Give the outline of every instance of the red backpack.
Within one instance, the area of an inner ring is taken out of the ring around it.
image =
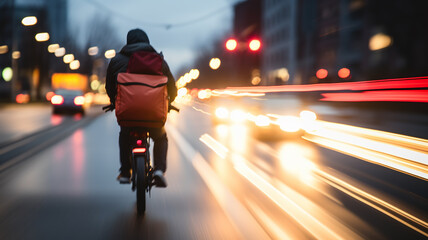
[[[127,127],[163,127],[166,121],[168,110],[167,76],[162,75],[162,66],[163,60],[162,56],[154,52],[139,51],[132,54],[129,61],[126,73],[119,73],[117,79],[117,92],[115,104],[117,121],[120,126]]]

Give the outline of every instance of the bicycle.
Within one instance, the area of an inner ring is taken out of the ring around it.
[[[133,142],[131,149],[132,149],[132,165],[131,163],[132,170],[131,177],[132,191],[136,191],[137,199],[137,211],[138,215],[144,214],[146,207],[146,192],[150,193],[151,189],[155,184],[152,177],[153,171],[150,161],[150,141],[149,132],[143,130],[139,131],[138,130],[130,132]]]
[[[130,132],[132,145],[131,147],[132,151],[131,160],[131,185],[132,191],[136,191],[137,199],[137,214],[142,216],[145,212],[146,208],[146,192],[150,194],[151,189],[155,184],[153,177],[153,173],[154,169],[151,165],[150,156],[150,139],[149,132],[143,128],[137,128]],[[106,112],[114,110],[114,105],[110,104],[101,108]],[[178,108],[172,105],[168,105],[168,110],[174,110],[178,112],[180,111]]]

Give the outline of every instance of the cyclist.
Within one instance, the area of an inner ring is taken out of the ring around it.
[[[110,62],[107,70],[106,83],[106,90],[111,102],[109,111],[114,109],[117,90],[117,77],[119,73],[127,71],[128,63],[131,55],[136,51],[155,52],[157,51],[151,46],[147,35],[142,29],[133,29],[128,32],[127,37],[127,43],[115,57]],[[165,175],[167,162],[166,161],[168,145],[167,135],[163,126],[159,128],[145,128],[154,142],[154,167],[153,178],[157,187],[166,187],[167,185],[164,175]],[[131,153],[130,132],[135,128],[127,127],[121,127],[119,137],[120,159],[121,165],[117,179],[120,183],[130,183],[131,171],[130,151]],[[165,60],[163,60],[162,67],[162,74],[168,78],[167,87],[169,98],[169,103],[173,102],[177,94],[177,89],[175,85],[175,80]]]

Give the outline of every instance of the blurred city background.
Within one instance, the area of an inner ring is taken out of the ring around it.
[[[428,24],[425,16],[428,1],[370,0],[226,0],[212,1],[190,0],[177,1],[53,0],[0,0],[0,239],[140,239],[423,239],[428,237]],[[178,96],[174,103],[182,111],[170,113],[166,126],[169,140],[167,180],[169,188],[152,190],[144,218],[135,217],[135,195],[131,189],[114,181],[119,167],[118,128],[114,113],[103,114],[100,107],[110,103],[105,90],[106,67],[126,43],[126,33],[133,28],[140,28],[146,31],[154,48],[164,55],[176,79]]]

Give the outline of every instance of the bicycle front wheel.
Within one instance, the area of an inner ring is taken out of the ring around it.
[[[146,207],[146,179],[145,158],[144,156],[136,156],[136,169],[137,167],[136,176],[136,184],[137,204],[137,211],[138,215],[143,215],[145,211]]]

